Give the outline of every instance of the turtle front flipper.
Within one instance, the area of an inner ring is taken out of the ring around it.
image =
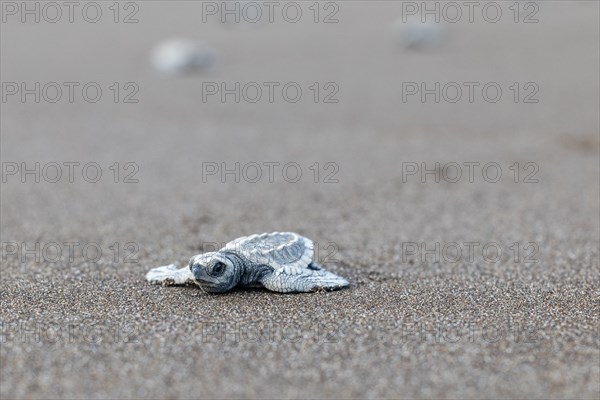
[[[285,293],[300,292],[312,292],[320,290],[335,290],[349,286],[349,282],[345,279],[323,269],[315,263],[311,263],[308,268],[301,268],[284,266],[263,277],[261,283],[268,289],[277,292]]]
[[[146,275],[145,278],[149,283],[157,285],[170,286],[191,284],[195,283],[193,275],[189,268],[190,267],[179,268],[174,264],[163,266],[151,269]]]

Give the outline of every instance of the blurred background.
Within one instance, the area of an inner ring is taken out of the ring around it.
[[[473,2],[473,9],[461,2],[339,1],[258,2],[201,2],[183,1],[79,2],[72,10],[64,3],[2,1],[1,58],[2,258],[2,398],[63,397],[362,397],[597,397],[599,393],[598,341],[599,143],[599,4],[591,1],[513,2]],[[293,230],[318,242],[319,261],[355,284],[348,290],[326,294],[283,296],[261,291],[238,291],[222,296],[207,296],[191,288],[161,288],[146,285],[142,277],[150,267],[186,261],[209,245],[253,233]],[[310,340],[261,342],[234,340],[207,344],[199,333],[207,320],[231,324],[255,321],[335,326],[336,342]],[[442,324],[473,323],[478,333],[488,326],[535,329],[535,341],[521,339],[438,341],[413,335],[405,341],[405,323],[429,328]],[[134,331],[135,343],[106,338],[102,341],[31,338],[21,332],[94,323]],[[67,242],[97,244],[104,256],[97,260],[79,254],[48,263],[48,254],[23,256],[24,249],[56,242],[64,254]],[[463,252],[457,259],[407,250],[407,242],[432,248],[458,242]],[[505,252],[492,263],[477,248],[474,259],[466,258],[466,242],[495,243]],[[449,162],[462,166],[462,177],[455,182],[443,177]],[[495,162],[502,174],[497,181],[482,174],[482,166]],[[51,162],[61,165],[62,178],[54,180]],[[465,163],[478,163],[471,183]],[[75,163],[72,183],[65,163]]]

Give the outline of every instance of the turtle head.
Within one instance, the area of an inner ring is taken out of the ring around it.
[[[211,252],[199,255],[190,258],[189,267],[194,277],[195,282],[205,291],[211,293],[222,293],[228,291],[238,284],[242,275],[241,266],[237,263],[235,259],[228,254],[223,252]]]

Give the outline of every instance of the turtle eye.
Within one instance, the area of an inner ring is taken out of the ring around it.
[[[220,262],[216,262],[211,270],[210,276],[211,275],[217,277],[223,274],[225,270],[226,266],[224,263]]]

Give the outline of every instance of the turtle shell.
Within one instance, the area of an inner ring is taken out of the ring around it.
[[[235,251],[247,258],[254,263],[269,265],[275,269],[286,268],[306,268],[313,262],[314,249],[313,242],[309,239],[292,232],[275,232],[269,233],[257,234],[236,239],[228,243],[222,250],[226,250]]]

